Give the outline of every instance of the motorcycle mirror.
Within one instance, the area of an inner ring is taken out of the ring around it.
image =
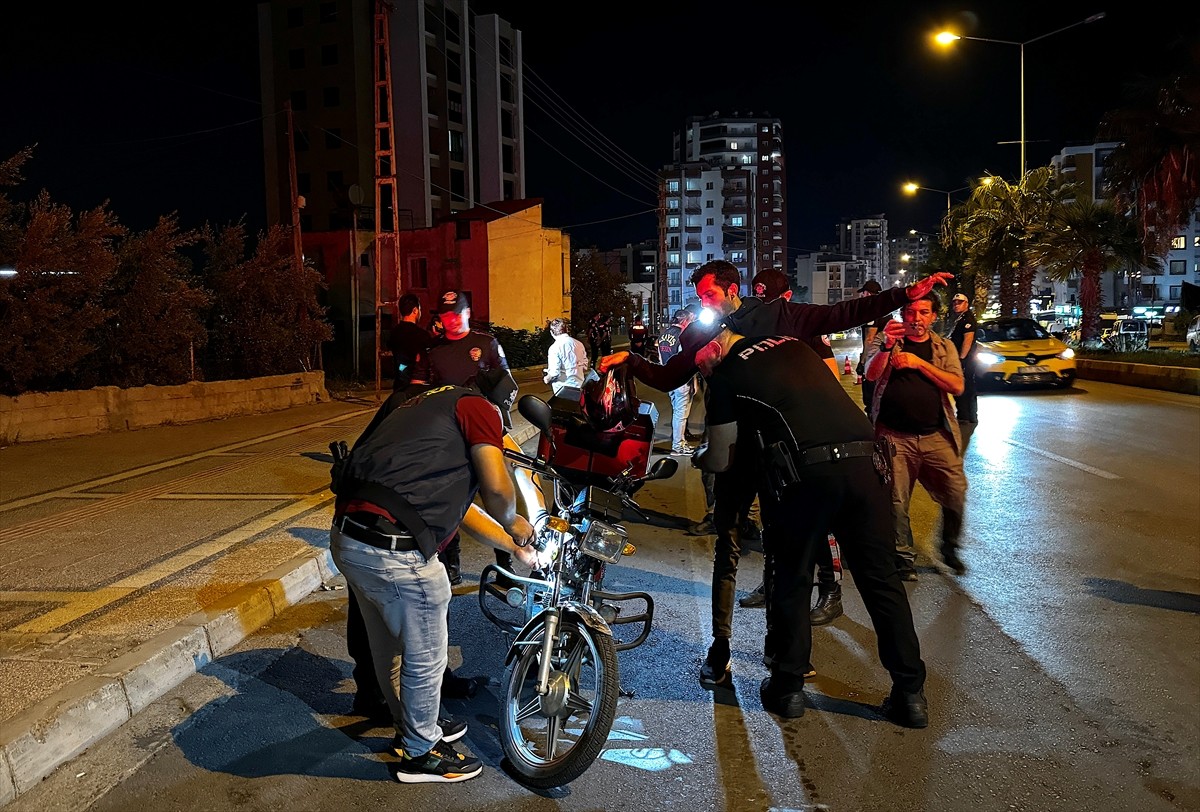
[[[678,468],[678,461],[670,457],[663,457],[656,461],[652,466],[648,474],[645,478],[647,481],[661,479],[669,478],[677,472]]]
[[[547,403],[532,394],[523,395],[518,404],[518,411],[528,421],[542,432],[548,432],[551,424],[551,410]]]

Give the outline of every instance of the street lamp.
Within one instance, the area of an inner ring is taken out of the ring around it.
[[[934,40],[937,44],[947,47],[957,40],[962,39],[1020,46],[1020,176],[1024,176],[1027,164],[1026,157],[1025,77],[1024,60],[1025,46],[1081,25],[1092,23],[1106,18],[1105,12],[1100,12],[1077,22],[1022,42],[993,39],[960,35],[948,30],[942,31],[934,36]]]
[[[905,193],[910,195],[914,195],[920,190],[930,191],[946,195],[946,209],[948,213],[951,208],[951,194],[970,189],[970,185],[948,191],[922,186],[910,181],[903,184],[902,188]],[[981,185],[990,185],[993,179],[991,175],[980,179]]]

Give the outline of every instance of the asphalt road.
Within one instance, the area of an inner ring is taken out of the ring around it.
[[[698,474],[683,468],[673,479],[649,484],[638,497],[652,520],[627,522],[638,553],[610,571],[611,587],[650,590],[658,603],[654,632],[644,647],[619,654],[624,697],[603,758],[571,786],[542,794],[524,789],[503,771],[496,727],[497,687],[446,708],[471,725],[463,743],[486,763],[483,776],[458,786],[402,786],[389,779],[383,755],[392,733],[346,715],[353,690],[344,643],[345,592],[338,578],[163,697],[113,734],[8,806],[15,810],[251,809],[284,810],[411,808],[542,810],[803,810],[1200,810],[1200,398],[1084,381],[1070,391],[985,394],[965,460],[970,486],[964,556],[972,571],[958,579],[925,565],[909,592],[929,672],[930,729],[910,732],[893,726],[876,713],[889,681],[876,660],[874,634],[849,576],[844,617],[815,631],[810,710],[801,720],[782,721],[763,712],[760,702],[762,611],[736,610],[733,691],[716,694],[701,689],[695,677],[708,643],[712,537],[688,537],[679,530],[704,512]],[[506,640],[481,617],[469,583],[452,602],[451,659],[467,673],[501,675]],[[913,532],[928,553],[937,518],[927,497],[917,494]],[[317,545],[329,519],[325,508],[294,519],[291,533]],[[738,585],[744,593],[760,583],[761,555],[746,558]],[[666,452],[670,407],[664,395],[642,389],[659,404],[659,448]],[[490,559],[489,550],[464,544],[466,580]]]

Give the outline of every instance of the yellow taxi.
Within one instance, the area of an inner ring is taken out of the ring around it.
[[[981,388],[994,387],[1051,385],[1069,388],[1076,376],[1075,352],[1034,320],[1026,318],[999,318],[980,322],[975,335],[976,350],[974,357],[976,383]]]

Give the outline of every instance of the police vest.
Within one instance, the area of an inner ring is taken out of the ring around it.
[[[479,482],[471,465],[469,448],[456,420],[456,405],[462,397],[483,397],[478,392],[462,387],[448,386],[431,390],[402,404],[381,423],[362,444],[355,448],[347,462],[346,473],[351,479],[380,485],[394,492],[408,502],[428,527],[434,542],[444,544],[457,530],[479,488]],[[389,510],[398,519],[402,518],[379,499],[360,494],[360,498]],[[437,551],[421,543],[421,551],[428,559]],[[353,492],[339,494],[339,498],[356,498]]]

